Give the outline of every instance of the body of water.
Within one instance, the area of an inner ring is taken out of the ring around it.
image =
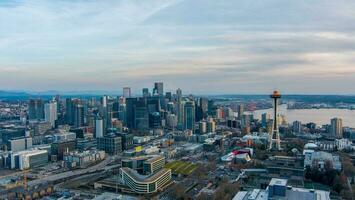
[[[291,110],[287,109],[287,105],[280,105],[279,108],[279,113],[286,116],[288,123],[292,123],[292,122],[297,120],[302,122],[303,123],[315,122],[318,125],[330,124],[330,120],[335,117],[342,118],[343,120],[343,126],[355,127],[355,110],[341,109],[297,109],[295,110],[291,109]],[[273,116],[273,109],[266,109],[264,110],[257,110],[250,113],[254,114],[255,118],[260,119],[261,119],[261,115],[264,113],[270,113],[272,118]]]

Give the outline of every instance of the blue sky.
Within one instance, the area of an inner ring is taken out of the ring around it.
[[[285,93],[316,94],[354,94],[355,74],[355,1],[341,0],[253,0],[96,0],[1,0],[0,5],[0,90],[32,90],[36,91],[51,90],[69,91],[92,90],[111,90],[120,91],[122,87],[129,86],[138,93],[143,87],[152,87],[154,81],[164,81],[166,90],[173,90],[179,87],[186,93],[211,94],[266,93],[278,88]]]

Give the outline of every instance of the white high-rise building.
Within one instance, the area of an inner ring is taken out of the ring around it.
[[[124,87],[123,90],[123,97],[126,98],[130,98],[131,96],[131,88],[129,87]]]
[[[104,95],[101,100],[102,107],[106,108],[107,106],[108,96],[106,95]]]
[[[206,121],[200,121],[199,124],[199,128],[200,134],[205,134],[207,131],[207,125]]]
[[[207,121],[206,128],[208,133],[214,133],[216,130],[216,125],[215,121],[211,118]]]
[[[55,126],[55,122],[57,119],[57,102],[53,101],[50,102],[45,104],[45,121],[50,123],[53,128]]]

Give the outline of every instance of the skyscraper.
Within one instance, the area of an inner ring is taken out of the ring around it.
[[[108,104],[107,102],[107,106],[105,110],[104,111],[104,120],[105,126],[111,128],[112,126],[112,120],[114,112],[113,107],[113,102],[109,102]]]
[[[241,117],[241,124],[242,128],[250,128],[251,120],[251,115],[249,114],[243,114]]]
[[[119,104],[118,119],[122,121],[125,126],[126,124],[126,104]]]
[[[150,96],[149,89],[147,88],[143,88],[142,91],[143,97],[149,97]]]
[[[207,132],[210,133],[214,133],[216,130],[216,125],[215,121],[211,118],[207,121]]]
[[[199,107],[200,105],[203,114],[203,118],[206,118],[207,117],[208,107],[208,99],[206,98],[201,97],[199,103]]]
[[[148,109],[147,102],[145,98],[138,98],[136,103],[134,106],[134,128],[135,128],[139,130],[145,130],[149,129],[149,114]]]
[[[123,97],[126,98],[131,98],[131,88],[129,87],[124,87],[123,90]]]
[[[164,96],[163,82],[157,82],[154,84],[153,95],[161,96]]]
[[[208,115],[211,116],[215,115],[214,110],[215,112],[215,108],[214,101],[210,99],[209,101],[208,99]]]
[[[80,127],[84,126],[84,106],[80,104],[77,104],[75,107],[75,111],[74,126],[76,127]]]
[[[42,99],[30,99],[29,102],[29,109],[28,107],[29,113],[29,119],[32,120],[37,120],[44,119],[44,103]]]
[[[295,121],[294,120],[293,125],[292,129],[293,127],[293,132],[296,133],[301,133],[302,131],[302,123],[299,121]]]
[[[179,127],[183,127],[184,119],[184,107],[182,99],[182,91],[179,87],[179,89],[177,89],[176,94],[176,109],[178,125]]]
[[[99,118],[95,120],[95,138],[100,138],[104,136],[104,127],[103,120]]]
[[[45,104],[45,110],[44,108],[45,114],[45,121],[50,123],[52,127],[55,127],[55,123],[57,119],[57,102],[55,101],[51,101]]]
[[[269,122],[271,117],[269,113],[263,113],[262,116],[262,127],[265,128],[267,127],[268,123]]]
[[[108,97],[109,96],[105,95],[101,98],[101,103],[102,107],[107,107]]]
[[[205,134],[207,131],[207,125],[206,121],[203,121],[199,122],[199,130],[200,134]]]
[[[176,91],[176,97],[178,102],[180,100],[181,102],[182,98],[182,91],[179,87]]]
[[[137,104],[137,98],[127,98],[126,101],[126,113],[125,111],[126,125],[127,127],[132,129],[133,128],[134,128],[135,113],[134,111],[135,107],[134,109],[136,102]]]
[[[70,125],[72,124],[74,120],[73,119],[73,114],[74,112],[73,107],[72,100],[71,98],[67,98],[66,100],[65,107],[66,108],[65,111],[65,117],[66,123]]]
[[[71,98],[67,98],[66,101],[66,109],[65,113],[66,123],[70,125],[74,125],[75,124],[76,116],[77,105],[82,104],[82,102],[81,100],[76,98],[72,99]],[[85,110],[83,106],[83,115],[85,111]]]
[[[184,108],[184,129],[187,130],[192,130],[194,133],[195,127],[195,106],[194,101],[189,101],[185,103]]]
[[[242,115],[243,117],[244,111],[244,104],[239,104],[237,108],[238,116],[239,119],[241,119]]]
[[[343,130],[342,119],[340,118],[334,118],[332,119],[331,120],[331,135],[338,138],[342,138],[343,136]]]

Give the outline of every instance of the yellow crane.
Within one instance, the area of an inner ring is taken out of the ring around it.
[[[28,172],[30,170],[26,169],[25,168],[23,175],[23,180],[24,178],[23,182],[23,186],[25,191],[28,191],[28,182],[27,178]]]

